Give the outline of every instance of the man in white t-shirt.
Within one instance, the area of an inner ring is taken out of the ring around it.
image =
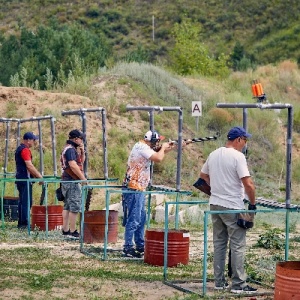
[[[201,169],[200,178],[204,179],[211,187],[211,195],[209,200],[210,210],[215,211],[231,210],[235,209],[239,210],[246,209],[243,201],[246,192],[250,202],[249,209],[256,209],[255,202],[255,187],[250,175],[245,157],[242,151],[246,146],[247,140],[252,136],[241,127],[233,127],[228,133],[225,147],[221,147],[212,152]],[[219,290],[226,289],[229,287],[224,275],[227,245],[230,240],[232,276],[232,283],[231,292],[236,293],[254,293],[258,290],[246,284],[246,274],[244,268],[244,260],[246,245],[246,229],[242,228],[237,225],[238,213],[234,214],[212,214],[214,254],[214,269],[215,289]]]
[[[144,227],[146,222],[145,199],[145,195],[141,191],[145,191],[150,181],[150,169],[151,161],[156,162],[160,162],[164,159],[165,154],[173,149],[174,145],[171,143],[166,142],[160,145],[158,144],[165,138],[154,131],[148,131],[145,135],[143,140],[141,140],[134,145],[129,156],[127,164],[127,169],[123,184],[123,191],[131,191],[122,194],[123,199],[122,204],[123,204],[125,233],[124,240],[123,255],[129,257],[142,258],[144,251]]]

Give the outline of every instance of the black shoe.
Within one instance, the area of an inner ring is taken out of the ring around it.
[[[124,248],[123,251],[123,256],[133,258],[142,258],[142,254],[141,256],[140,252],[137,251],[133,248],[132,248],[125,250]]]
[[[66,231],[62,230],[62,235],[65,236],[69,236],[70,234],[70,230]]]
[[[223,284],[219,285],[215,285],[214,289],[217,290],[226,290],[230,287],[229,286],[228,282],[224,282]]]
[[[136,247],[136,251],[140,253],[142,255],[144,255],[144,246],[140,247]]]
[[[244,287],[239,289],[231,289],[231,292],[237,294],[245,293],[246,294],[252,294],[257,292],[257,289],[252,287],[248,285]]]
[[[80,236],[77,230],[73,231],[75,232],[71,232],[70,231],[69,236],[75,238],[79,238]]]

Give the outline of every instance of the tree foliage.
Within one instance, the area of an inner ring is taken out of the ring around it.
[[[226,65],[226,55],[221,55],[216,59],[210,56],[208,49],[200,40],[200,28],[199,23],[192,22],[190,19],[185,19],[180,23],[175,23],[173,30],[173,35],[176,43],[170,52],[171,66],[176,72],[182,75],[198,74],[214,76],[225,76],[229,74],[228,68]]]
[[[105,40],[105,39],[88,31],[77,25],[73,24],[69,26],[62,25],[52,22],[51,26],[40,26],[35,33],[25,27],[20,29],[20,34],[7,37],[2,37],[2,42],[0,48],[0,82],[4,85],[9,85],[11,79],[22,72],[26,71],[26,86],[35,86],[37,81],[41,89],[47,88],[46,84],[45,75],[49,79],[49,70],[53,78],[53,82],[63,84],[63,80],[71,71],[74,76],[81,76],[88,71],[89,73],[105,65],[105,61],[110,54],[110,49]],[[77,62],[82,58],[80,64]]]

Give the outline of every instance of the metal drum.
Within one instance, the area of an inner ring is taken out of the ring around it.
[[[187,230],[177,230],[173,229],[168,231],[167,267],[171,267],[179,265],[177,264],[182,264],[187,265],[189,261],[189,245],[190,235]],[[162,266],[164,265],[164,229],[147,229],[145,235],[145,243],[144,262],[151,265]]]
[[[95,210],[91,211],[84,212],[84,243],[97,243],[104,242],[105,236],[106,212],[105,210]],[[116,243],[118,235],[118,211],[113,210],[109,210],[108,221],[108,228],[107,243]]]

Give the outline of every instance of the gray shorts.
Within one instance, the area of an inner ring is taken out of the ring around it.
[[[65,198],[64,203],[64,210],[67,210],[74,213],[81,212],[81,203],[82,199],[81,192],[81,184],[77,182],[77,183],[68,182],[64,183],[62,182],[61,184],[62,192]]]

